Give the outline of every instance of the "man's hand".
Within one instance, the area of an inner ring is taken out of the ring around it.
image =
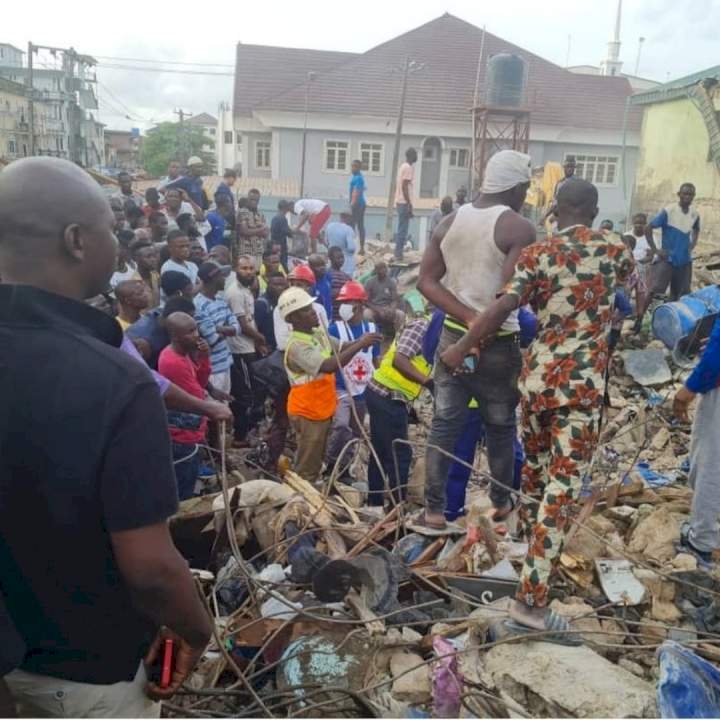
[[[204,339],[200,338],[196,342],[196,347],[198,354],[203,355],[207,355],[211,352],[208,343]]]
[[[222,402],[227,403],[231,402],[234,398],[229,394],[219,389],[212,386],[213,385],[208,385],[208,392],[211,397],[215,400]]]
[[[266,343],[257,343],[256,341],[255,347],[256,351],[261,357],[265,357],[270,353],[270,349]]]
[[[165,639],[170,638],[174,641],[173,669],[170,684],[167,688],[162,688],[155,682],[149,681],[145,689],[146,695],[156,701],[169,699],[178,691],[198,663],[206,649],[206,645],[193,647],[182,638],[167,628],[161,628],[154,640],[144,660],[147,669],[160,662]]]
[[[684,386],[676,393],[673,402],[673,414],[678,420],[685,423],[689,422],[688,409],[695,397],[695,394]]]
[[[382,334],[378,333],[374,333],[366,333],[361,337],[362,345],[365,348],[371,347],[373,345],[378,344],[382,342],[383,338]]]
[[[454,343],[444,350],[440,355],[440,359],[447,368],[453,371],[457,370],[462,364],[466,354],[459,347],[458,343]]]
[[[216,329],[217,333],[225,337],[235,336],[238,333],[234,327],[227,325],[223,325],[221,326],[217,326]]]
[[[180,198],[181,196],[181,201],[188,202],[190,201],[189,197],[186,190],[179,188]]]
[[[210,420],[216,422],[233,422],[233,414],[228,405],[223,402],[216,402],[212,400],[207,400],[206,403],[207,408],[204,414]]]
[[[662,260],[667,261],[668,257],[668,252],[664,249],[661,248],[656,250],[656,253],[658,257]]]
[[[408,210],[407,208],[408,213],[408,217],[412,217],[414,216],[412,204],[408,204]]]

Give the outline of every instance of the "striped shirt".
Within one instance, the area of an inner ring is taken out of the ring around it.
[[[211,299],[200,293],[194,297],[196,312],[195,316],[200,336],[210,345],[210,358],[212,374],[221,373],[229,369],[233,363],[231,351],[226,338],[217,332],[218,326],[230,326],[240,332],[239,323],[226,301],[220,298]]]

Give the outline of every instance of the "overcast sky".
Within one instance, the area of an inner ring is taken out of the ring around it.
[[[0,39],[26,50],[28,40],[38,44],[68,47],[99,57],[100,119],[112,128],[149,127],[156,121],[173,119],[173,108],[216,114],[220,101],[232,102],[232,67],[236,42],[361,52],[434,18],[447,11],[558,64],[565,65],[571,36],[569,64],[598,64],[605,54],[614,23],[616,0],[545,0],[539,3],[526,0],[463,0],[391,2],[384,0],[283,2],[279,0],[226,3],[175,3],[126,0],[119,2],[36,0],[31,4],[13,3],[4,8]],[[638,74],[664,82],[720,63],[717,34],[720,23],[720,0],[624,0],[621,57],[626,72],[634,73],[639,37],[645,36]],[[107,64],[141,65],[107,57],[228,65],[212,67],[174,66],[178,69],[224,73],[217,76],[148,72],[102,67]]]

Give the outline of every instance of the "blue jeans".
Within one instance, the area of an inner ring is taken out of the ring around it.
[[[200,461],[200,455],[198,446],[194,444],[181,444],[173,442],[172,445],[175,476],[178,489],[178,497],[180,501],[187,499],[193,496],[201,462]]]
[[[397,203],[396,208],[398,215],[398,224],[395,239],[395,257],[399,259],[403,258],[404,247],[407,240],[410,220],[409,205],[405,203]]]
[[[449,470],[446,491],[447,498],[446,519],[451,521],[464,514],[465,498],[467,485],[470,477],[471,469],[455,460]],[[455,446],[453,453],[456,457],[471,465],[474,460],[477,445],[485,438],[485,430],[479,408],[468,408],[467,413],[465,427]],[[522,468],[525,461],[525,457],[522,444],[518,437],[516,431],[514,443],[514,465],[513,488],[519,491],[521,482]]]
[[[390,489],[396,502],[400,502],[407,497],[407,484],[412,456],[412,450],[409,445],[400,443],[392,444],[395,439],[408,440],[408,410],[404,402],[381,396],[368,387],[365,397],[370,421],[370,436],[372,445],[389,480]],[[371,452],[368,467],[368,505],[373,506],[383,506],[385,498],[385,486],[382,474]],[[395,459],[397,457],[397,473]]]

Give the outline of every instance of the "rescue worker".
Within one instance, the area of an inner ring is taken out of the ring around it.
[[[357,352],[380,342],[381,336],[375,333],[364,334],[353,342],[342,344],[335,338],[330,337],[319,326],[319,320],[313,305],[315,299],[300,287],[291,287],[280,296],[278,306],[282,319],[292,326],[284,357],[284,363],[290,385],[287,408],[289,420],[296,434],[297,449],[295,467],[296,472],[309,482],[314,482],[320,475],[330,430],[337,403],[335,372],[349,363]]]
[[[366,412],[365,392],[375,369],[379,366],[380,345],[376,344],[358,352],[345,367],[336,373],[336,382],[338,403],[333,422],[327,452],[327,467],[332,468],[342,454],[343,466],[338,476],[341,481],[351,482],[349,470],[356,448],[349,449],[343,454],[344,449],[348,442],[361,436],[360,426],[363,422]],[[329,334],[343,342],[351,342],[358,339],[364,334],[377,332],[375,323],[363,319],[368,296],[364,288],[359,282],[350,280],[343,285],[335,299],[338,306],[339,319],[331,324],[328,330]]]
[[[367,410],[369,414],[371,442],[383,469],[388,473],[390,487],[386,489],[382,473],[372,452],[368,463],[368,506],[382,513],[387,490],[391,491],[393,503],[401,502],[407,496],[407,482],[412,454],[411,446],[393,441],[408,439],[408,412],[410,404],[419,396],[424,387],[433,392],[434,384],[430,376],[431,366],[423,356],[423,340],[429,324],[428,317],[420,317],[408,323],[387,351],[368,386],[366,393]]]

